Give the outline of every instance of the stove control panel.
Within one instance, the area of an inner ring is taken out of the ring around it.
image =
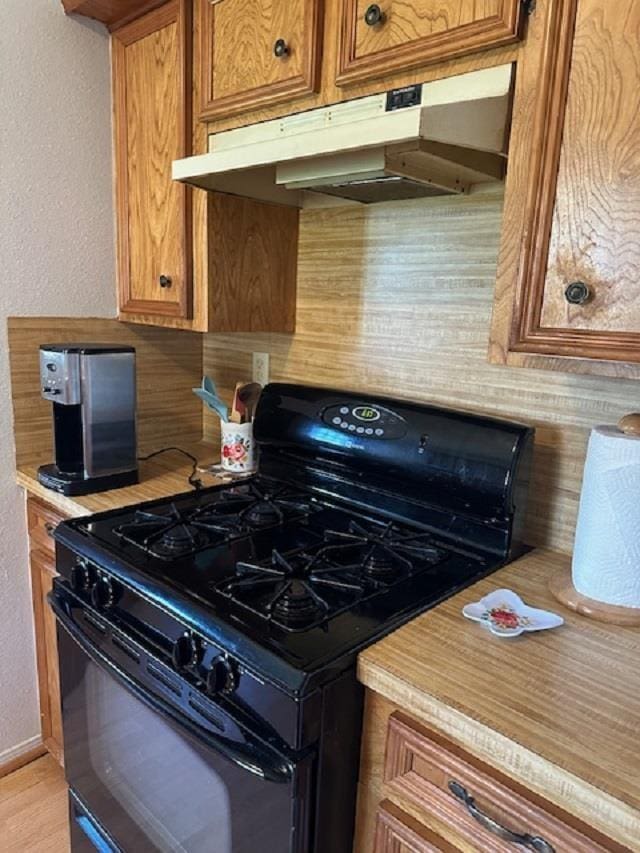
[[[345,402],[329,406],[322,412],[322,421],[338,430],[363,438],[376,440],[397,439],[404,437],[407,431],[406,422],[402,417],[391,410],[375,404],[362,403],[350,404]]]

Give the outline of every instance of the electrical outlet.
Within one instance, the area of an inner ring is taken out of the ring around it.
[[[264,387],[269,383],[269,362],[270,358],[269,353],[254,352],[253,357],[252,370],[253,380]]]

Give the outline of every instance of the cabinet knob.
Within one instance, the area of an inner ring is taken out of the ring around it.
[[[583,305],[591,299],[592,295],[591,289],[588,285],[581,281],[575,281],[568,285],[565,290],[565,298],[568,303],[574,305]]]
[[[284,39],[280,38],[275,42],[273,50],[275,57],[282,58],[288,56],[290,51],[289,47]]]
[[[160,275],[159,280],[159,284],[161,288],[169,288],[172,284],[172,280],[170,276],[164,275]]]
[[[385,16],[382,10],[378,4],[371,4],[366,10],[364,16],[364,21],[367,26],[374,26],[383,23]]]

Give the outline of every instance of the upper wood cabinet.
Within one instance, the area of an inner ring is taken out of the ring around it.
[[[62,0],[63,8],[67,14],[79,14],[102,22],[110,29],[116,29],[155,7],[160,5],[167,0]]]
[[[519,38],[523,15],[523,0],[483,0],[477,3],[466,0],[382,0],[378,3],[371,3],[367,0],[342,0],[342,25],[337,82],[341,85],[377,78],[396,71],[445,60],[473,52],[514,42]]]
[[[289,332],[294,330],[299,211],[188,188],[172,179],[172,161],[190,154],[195,131],[191,107],[194,74],[192,0],[171,0],[112,33],[119,318],[126,321],[204,331],[254,331]],[[222,6],[236,0],[219,0]]]
[[[637,48],[640,29],[640,4],[634,0],[612,4],[601,0],[567,0],[558,10],[558,23],[547,50],[547,68],[530,83],[544,93],[535,128],[530,128],[530,158],[522,166],[522,179],[516,171],[511,191],[519,196],[525,215],[521,238],[505,225],[494,327],[495,350],[508,362],[513,353],[559,356],[640,363],[640,300],[637,293],[640,280],[640,55]],[[515,266],[515,288],[507,283]],[[514,126],[521,121],[516,100]]]
[[[190,1],[173,0],[114,32],[112,45],[118,253],[119,310],[121,316],[140,314],[186,319],[192,314],[190,254],[191,201],[189,189],[171,179],[172,160],[189,155],[192,134],[190,112],[191,75],[190,53]]]
[[[318,89],[322,24],[322,0],[290,0],[285,3],[272,0],[199,0],[202,63],[200,119],[207,119],[236,113],[313,93]]]

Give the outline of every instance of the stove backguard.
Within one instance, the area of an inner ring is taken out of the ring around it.
[[[451,526],[453,536],[508,557],[520,552],[533,442],[533,429],[519,424],[432,406],[337,390],[273,383],[264,388],[257,411],[253,430],[261,451],[261,471],[286,477],[288,472],[298,482],[315,478],[331,483],[329,489],[340,494],[340,481],[362,491],[362,502],[389,507],[396,498],[402,505],[400,512],[411,518],[411,505],[420,506],[416,516],[427,520],[432,507],[433,527]],[[352,487],[348,497],[355,497]]]

